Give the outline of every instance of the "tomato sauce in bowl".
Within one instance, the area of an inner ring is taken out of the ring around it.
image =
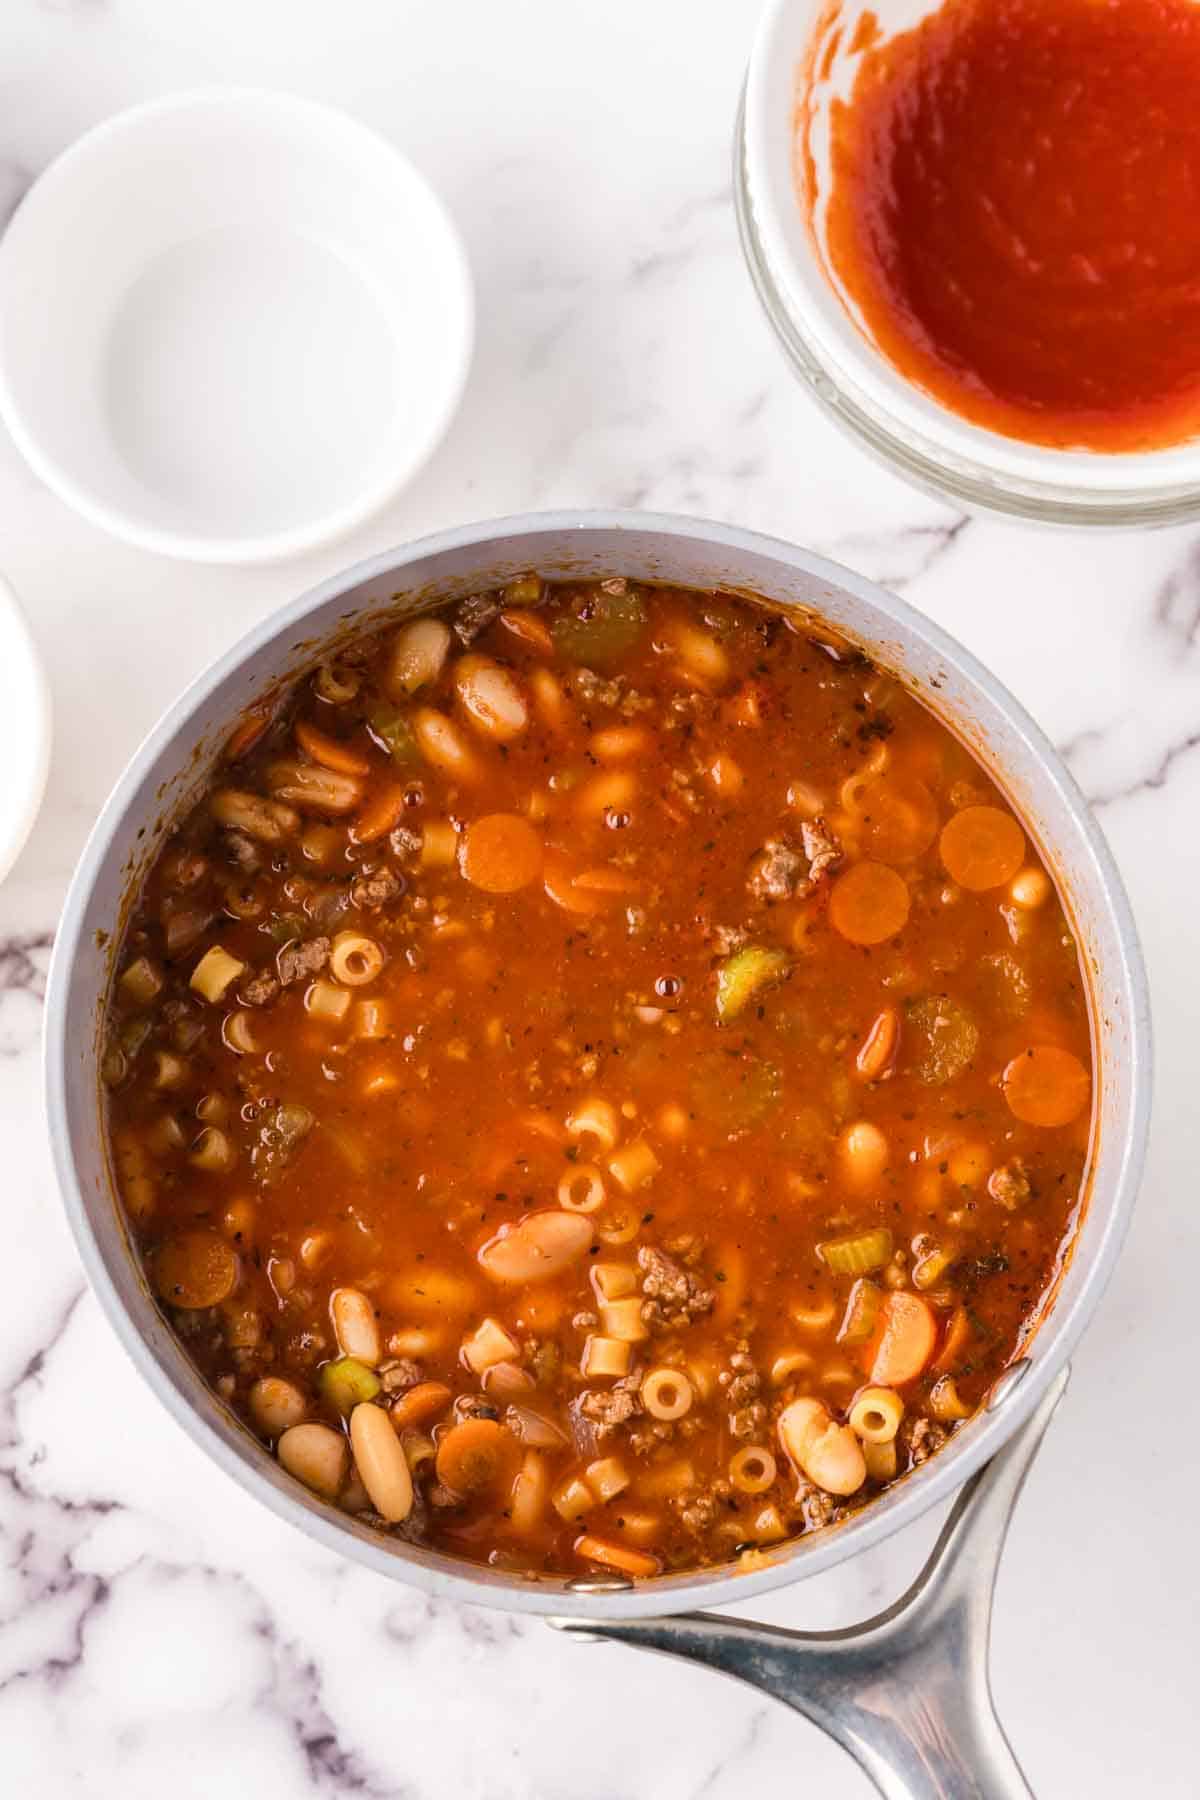
[[[1031,444],[1059,449],[1126,453],[1165,449],[1194,439],[1200,426],[1200,10],[1188,0],[947,0],[908,29],[884,37],[870,14],[857,18],[854,80],[830,107],[828,192],[821,219],[823,250],[834,283],[872,342],[900,374],[965,421]],[[799,168],[806,207],[815,203],[803,146],[802,98]]]

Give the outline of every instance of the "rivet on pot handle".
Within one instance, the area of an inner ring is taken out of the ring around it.
[[[1031,1800],[1031,1792],[996,1715],[990,1692],[988,1650],[993,1588],[1012,1510],[1046,1429],[1067,1385],[1069,1370],[1062,1371],[1022,1430],[961,1490],[926,1565],[906,1593],[891,1607],[858,1625],[829,1632],[795,1632],[701,1613],[633,1621],[549,1620],[555,1627],[593,1639],[612,1639],[714,1667],[766,1692],[805,1715],[849,1751],[887,1800]]]

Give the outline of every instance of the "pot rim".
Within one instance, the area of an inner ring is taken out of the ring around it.
[[[991,672],[953,638],[898,596],[830,560],[776,537],[699,518],[622,510],[577,510],[524,513],[453,527],[387,550],[326,578],[259,622],[187,686],[138,747],[114,786],[85,843],[63,906],[47,983],[44,1038],[44,1098],[57,1182],[84,1268],[120,1341],[177,1424],[240,1486],[327,1549],[441,1598],[529,1613],[617,1620],[735,1604],[819,1573],[880,1542],[948,1498],[991,1457],[1032,1412],[1055,1374],[1066,1365],[1110,1278],[1129,1225],[1145,1152],[1151,1103],[1152,1053],[1148,990],[1141,950],[1126,892],[1107,843],[1074,779],[1039,726]],[[1019,738],[1080,834],[1110,913],[1128,1005],[1128,1109],[1121,1139],[1102,1146],[1100,1157],[1115,1164],[1112,1201],[1087,1254],[1082,1280],[1068,1305],[1052,1302],[1036,1332],[1024,1378],[1004,1382],[964,1435],[844,1523],[800,1540],[791,1554],[761,1570],[690,1571],[633,1587],[627,1583],[499,1580],[494,1570],[435,1553],[411,1558],[386,1539],[289,1487],[272,1483],[254,1459],[227,1442],[176,1384],[118,1294],[87,1207],[69,1126],[67,1021],[69,993],[89,900],[128,808],[147,772],[177,738],[211,691],[258,652],[295,629],[317,608],[367,581],[400,576],[407,565],[440,553],[485,548],[493,539],[624,531],[692,541],[725,553],[773,557],[886,613],[900,631],[919,640],[968,679]]]

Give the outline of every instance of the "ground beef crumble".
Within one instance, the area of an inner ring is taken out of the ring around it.
[[[629,686],[621,676],[606,678],[586,667],[578,667],[566,677],[568,690],[587,705],[603,706],[620,711],[623,716],[630,717],[653,709],[657,702],[652,696],[643,694]]]
[[[597,1389],[585,1390],[579,1399],[581,1413],[597,1428],[598,1435],[622,1425],[641,1412],[640,1397],[632,1390],[620,1387],[607,1391]]]
[[[987,1185],[990,1196],[1009,1211],[1015,1211],[1030,1199],[1032,1192],[1032,1184],[1026,1164],[1018,1157],[994,1169],[990,1174]]]
[[[247,874],[258,872],[262,865],[262,856],[257,846],[244,834],[235,830],[228,830],[222,833],[225,851],[229,861],[238,869]]]
[[[282,985],[287,986],[318,972],[328,963],[330,952],[330,939],[326,936],[319,936],[304,942],[287,945],[280,951],[276,960],[279,979]]]
[[[700,1535],[710,1530],[717,1518],[719,1509],[717,1500],[712,1493],[701,1492],[689,1498],[679,1510],[679,1521],[691,1532]]]
[[[422,848],[422,836],[421,832],[407,826],[401,825],[394,828],[389,835],[388,841],[391,852],[399,861],[406,861],[416,856]]]
[[[362,909],[377,910],[403,894],[405,884],[402,878],[391,869],[385,866],[373,872],[359,877],[351,885],[350,898],[353,905]]]
[[[500,602],[489,594],[471,595],[463,601],[457,611],[453,625],[454,632],[464,646],[470,646],[478,636],[490,626],[500,611]]]
[[[942,1426],[927,1418],[919,1417],[906,1423],[901,1430],[901,1441],[906,1444],[912,1465],[918,1466],[927,1460],[944,1446],[948,1435]]]
[[[276,961],[277,973],[262,971],[252,977],[240,987],[238,996],[242,1003],[249,1006],[264,1006],[274,1002],[282,988],[319,971],[328,963],[331,942],[327,936],[319,936],[305,942],[290,944],[280,951]]]
[[[819,817],[802,823],[801,832],[803,849],[809,863],[808,878],[810,889],[818,884],[825,875],[840,864],[843,854],[840,844],[828,829],[824,819]]]
[[[748,891],[757,899],[773,901],[804,897],[812,893],[828,873],[840,863],[842,856],[840,844],[828,830],[822,818],[802,823],[800,850],[786,837],[767,840],[753,860],[747,882]]]
[[[241,987],[238,996],[242,1003],[251,1006],[263,1006],[271,1003],[281,991],[281,984],[276,976],[269,972],[261,972]]]
[[[791,1507],[799,1516],[806,1530],[818,1530],[830,1524],[840,1514],[840,1509],[834,1497],[815,1485],[807,1482],[800,1482]]]
[[[769,839],[762,847],[753,861],[747,883],[748,890],[754,898],[765,900],[785,900],[797,894],[806,875],[804,858],[783,839]]]
[[[652,1328],[677,1327],[690,1324],[692,1320],[711,1311],[715,1298],[714,1292],[704,1286],[701,1279],[663,1251],[650,1246],[643,1246],[638,1253],[638,1261],[642,1274],[642,1318]]]
[[[499,1407],[482,1395],[468,1393],[460,1395],[453,1402],[453,1412],[456,1420],[477,1419],[494,1421],[500,1418]]]
[[[729,1417],[729,1428],[732,1436],[740,1440],[754,1440],[762,1436],[767,1420],[767,1407],[762,1401],[756,1401],[731,1413]]]
[[[740,1440],[754,1439],[762,1436],[766,1426],[768,1414],[766,1405],[759,1397],[762,1385],[761,1378],[750,1352],[749,1342],[743,1339],[736,1342],[725,1369],[718,1375],[718,1383],[730,1408],[728,1423],[731,1435]]]
[[[409,1358],[394,1358],[380,1365],[378,1372],[382,1389],[385,1393],[392,1394],[403,1392],[424,1380],[424,1373],[420,1364]]]
[[[750,942],[750,933],[743,928],[723,925],[713,925],[709,931],[709,938],[716,954],[722,957],[730,956]]]

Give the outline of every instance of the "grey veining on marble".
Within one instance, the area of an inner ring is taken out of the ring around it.
[[[479,289],[480,347],[462,413],[431,465],[408,492],[348,541],[287,567],[234,571],[182,567],[105,540],[46,493],[0,436],[0,564],[24,599],[54,687],[58,730],[44,817],[0,898],[0,1112],[5,1230],[0,1239],[0,1790],[40,1800],[191,1800],[227,1792],[269,1800],[740,1800],[756,1790],[861,1797],[864,1778],[809,1726],[732,1685],[612,1647],[566,1645],[535,1622],[442,1607],[341,1565],[254,1508],[207,1465],[146,1392],[85,1292],[54,1192],[40,1112],[37,1033],[47,952],[70,867],[111,781],[143,732],[192,674],[272,608],[329,571],[408,536],[473,517],[551,506],[637,505],[713,515],[803,541],[897,587],[989,662],[1048,729],[1103,817],[1143,929],[1155,999],[1160,1077],[1148,1179],[1130,1243],[1017,1513],[998,1591],[993,1675],[1001,1713],[1036,1790],[1046,1796],[1180,1800],[1195,1793],[1196,1511],[1200,1434],[1180,1427],[1180,1379],[1192,1373],[1200,1247],[1195,1021],[1200,1011],[1200,533],[1089,539],[964,518],[864,461],[789,379],[741,269],[727,190],[728,137],[756,10],[711,0],[612,0],[602,9],[531,0],[432,7],[417,0],[74,0],[7,0],[0,12],[0,225],[32,177],[81,130],[136,99],[213,80],[280,85],[346,106],[399,143],[433,179],[463,226]],[[932,1541],[936,1519],[864,1560],[773,1598],[763,1616],[812,1629],[867,1615],[899,1594]]]

